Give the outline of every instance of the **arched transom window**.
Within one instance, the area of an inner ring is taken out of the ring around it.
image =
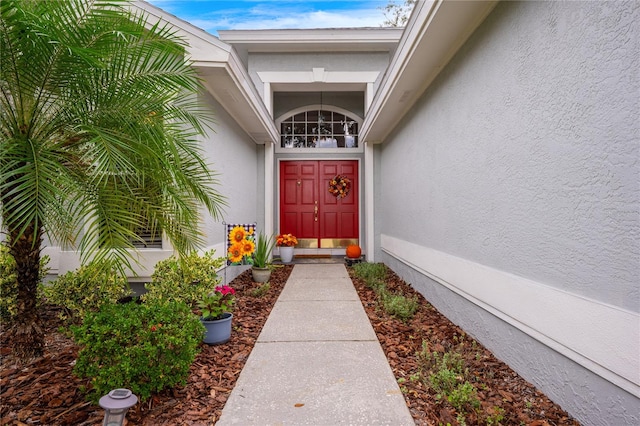
[[[286,148],[358,148],[358,120],[340,112],[318,108],[296,113],[281,121],[280,127],[281,131],[281,147]]]

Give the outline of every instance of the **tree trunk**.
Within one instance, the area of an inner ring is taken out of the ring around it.
[[[13,350],[16,355],[24,360],[42,355],[44,344],[44,334],[39,315],[37,295],[39,279],[40,255],[42,240],[42,229],[32,225],[28,226],[22,235],[18,239],[18,230],[10,229],[9,242],[10,253],[14,258],[16,263],[18,287],[17,302],[17,314],[16,319],[9,332],[9,337],[14,346]]]

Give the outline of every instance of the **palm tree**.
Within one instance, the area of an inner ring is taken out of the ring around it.
[[[18,317],[10,331],[15,353],[24,358],[42,354],[43,338],[37,311],[38,268],[44,237],[61,246],[79,248],[84,262],[89,258],[115,263],[123,274],[131,265],[133,244],[140,241],[136,231],[143,229],[162,230],[179,253],[186,253],[198,246],[202,238],[198,225],[199,212],[203,205],[216,220],[225,201],[216,190],[217,179],[202,158],[198,140],[213,121],[198,100],[198,93],[202,88],[195,71],[185,59],[184,44],[170,28],[150,24],[144,14],[131,8],[126,0],[66,0],[62,1],[2,0],[0,6],[0,202],[2,225],[6,234],[5,242],[17,264],[18,294]]]

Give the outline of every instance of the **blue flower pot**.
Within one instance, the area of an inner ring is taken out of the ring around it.
[[[206,330],[202,341],[207,344],[213,345],[225,343],[230,339],[233,314],[231,313],[223,313],[221,319],[209,321],[201,320],[202,324],[204,325]]]

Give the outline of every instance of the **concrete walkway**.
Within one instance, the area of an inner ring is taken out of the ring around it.
[[[414,424],[398,385],[345,268],[343,264],[296,264],[267,321],[225,406],[217,425],[410,425]]]

